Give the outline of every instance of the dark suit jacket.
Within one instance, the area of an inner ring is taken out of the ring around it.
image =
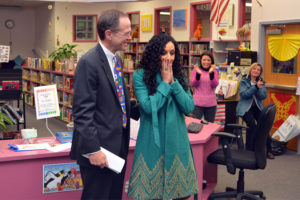
[[[72,145],[70,155],[71,159],[77,160],[78,164],[86,166],[92,166],[87,158],[86,158],[81,155],[98,151],[100,146],[126,159],[129,144],[130,110],[130,104],[128,91],[123,78],[127,117],[128,121],[126,130],[122,127],[122,111],[118,97],[117,92],[111,70],[108,62],[103,50],[99,43],[94,48],[90,50],[84,55],[80,59],[77,65],[74,80],[74,90],[73,109],[74,129]],[[126,143],[126,149],[121,149],[122,144]]]

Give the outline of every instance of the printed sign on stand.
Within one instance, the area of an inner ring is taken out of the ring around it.
[[[10,46],[0,45],[0,63],[5,63],[3,62],[7,63],[9,62]]]
[[[42,86],[36,87],[34,89],[34,94],[36,111],[36,115],[37,119],[43,119],[52,117],[56,117],[60,115],[59,109],[58,98],[57,92],[56,85],[50,85],[46,86]]]

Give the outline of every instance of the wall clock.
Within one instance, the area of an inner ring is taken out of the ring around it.
[[[11,30],[12,29],[13,29],[15,25],[15,21],[11,19],[7,19],[4,24],[5,24],[5,26],[6,28]]]

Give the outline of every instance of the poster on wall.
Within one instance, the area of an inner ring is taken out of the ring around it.
[[[229,27],[227,22],[221,22],[218,27],[218,37],[226,38],[228,35]]]
[[[48,86],[44,86],[34,87],[34,97],[35,101],[36,115],[37,119],[43,119],[52,117],[56,117],[60,115],[59,109],[58,98],[57,92],[56,85],[46,85]]]
[[[173,15],[173,27],[176,28],[187,28],[187,10],[185,9],[182,9],[178,10],[174,10]]]
[[[276,106],[276,114],[275,119],[273,125],[274,128],[279,128],[284,121],[290,116],[288,115],[295,115],[296,113],[296,95],[278,93],[274,92],[271,92],[270,98],[270,102],[275,104]]]
[[[83,185],[80,172],[79,166],[78,164],[74,162],[75,163],[65,163],[55,164],[43,165],[43,193],[50,193],[61,192],[70,191],[81,190],[83,189]]]
[[[225,22],[226,24],[227,22],[228,26],[233,26],[234,24],[234,4],[230,3],[226,9],[221,19],[220,24]]]
[[[10,46],[0,45],[0,63],[7,63],[9,62]]]
[[[147,14],[149,15],[141,15],[141,30],[144,31],[152,31],[152,14]]]

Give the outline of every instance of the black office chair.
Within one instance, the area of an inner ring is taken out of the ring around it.
[[[268,135],[272,127],[274,121],[276,110],[275,104],[271,103],[264,108],[260,114],[257,126],[256,132],[255,147],[254,151],[246,150],[239,145],[240,148],[232,148],[229,141],[234,138],[238,140],[238,144],[243,144],[243,142],[239,141],[243,139],[234,134],[222,132],[218,132],[213,135],[220,136],[220,141],[222,145],[222,148],[215,151],[208,156],[207,160],[211,163],[224,165],[227,167],[227,171],[231,174],[235,174],[237,168],[239,168],[239,175],[236,189],[226,188],[226,192],[214,193],[210,195],[209,199],[225,198],[248,199],[265,199],[262,191],[244,191],[244,169],[256,170],[259,169],[264,169],[266,165],[266,143]]]

